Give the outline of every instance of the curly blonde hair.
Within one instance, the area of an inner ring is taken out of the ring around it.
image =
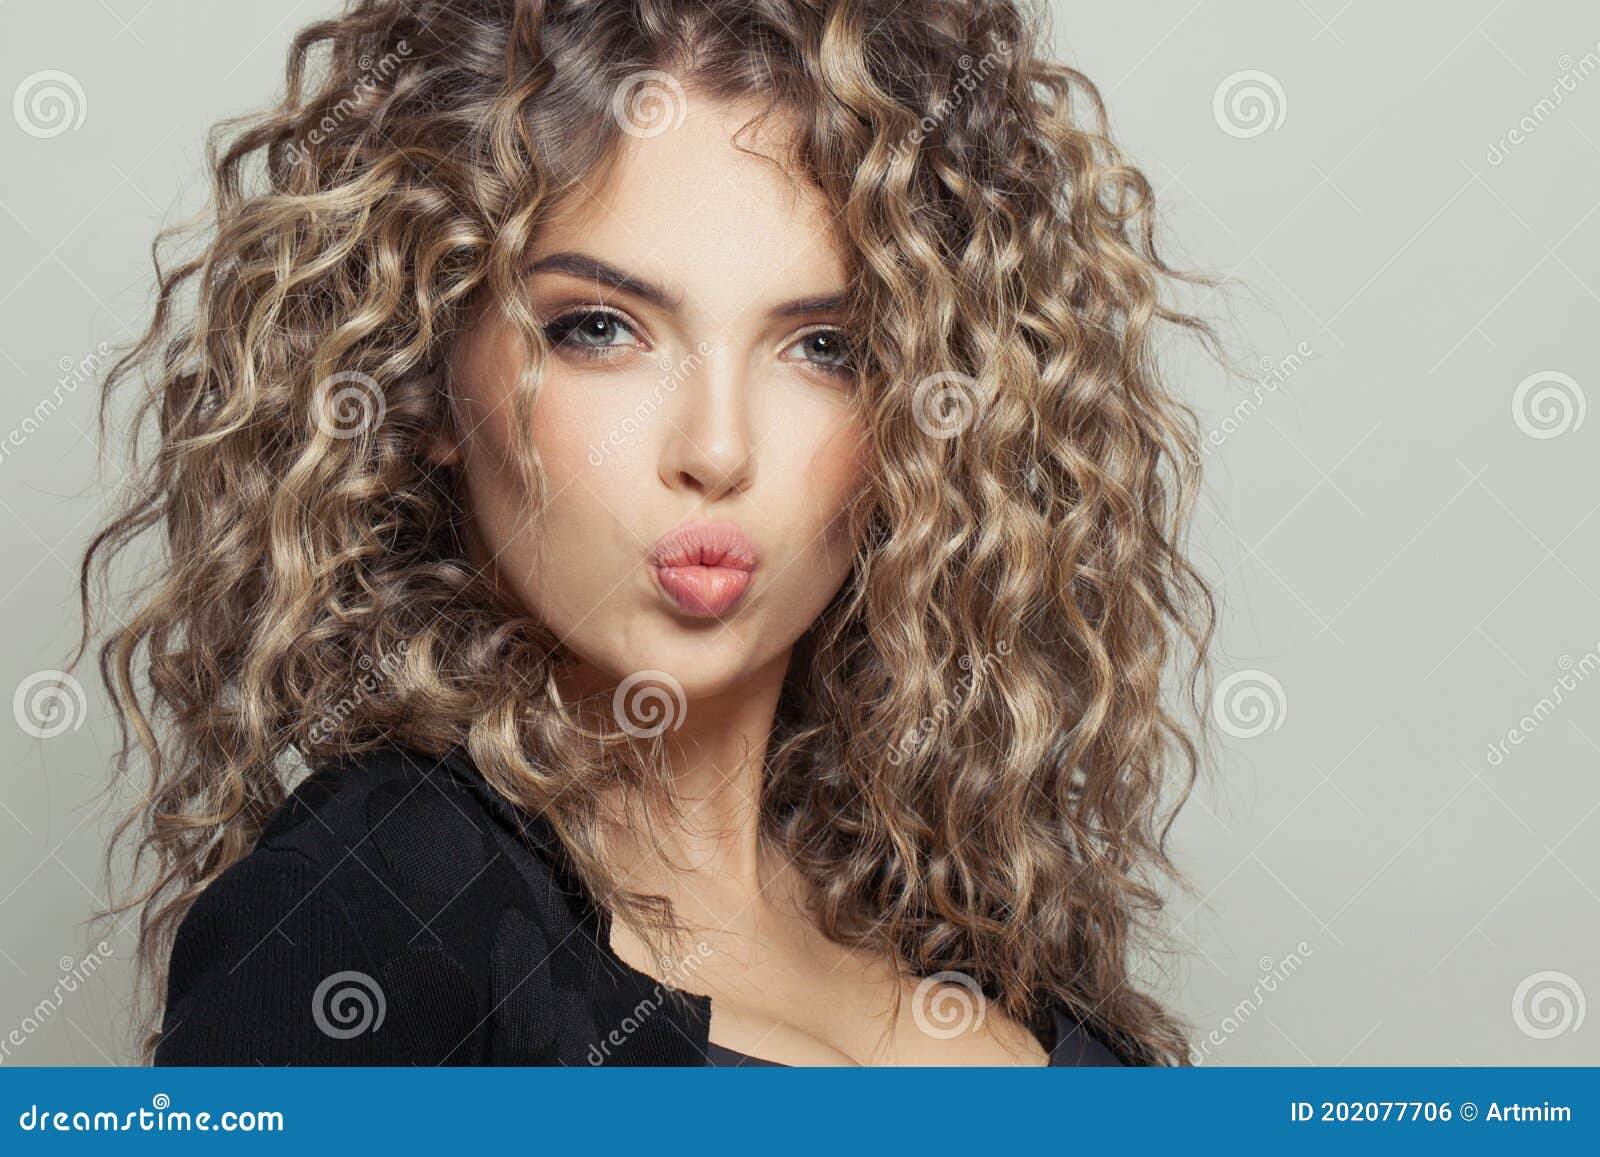
[[[1152,188],[1110,141],[1101,96],[1083,75],[1048,58],[1042,17],[1001,0],[359,0],[295,37],[279,104],[214,131],[208,159],[215,203],[194,253],[158,271],[151,327],[109,372],[100,420],[119,381],[140,380],[127,504],[95,537],[82,560],[83,650],[91,640],[92,578],[149,528],[162,533],[162,561],[98,652],[120,725],[119,774],[139,752],[148,763],[148,792],[111,841],[136,843],[135,878],[151,877],[111,911],[140,910],[140,969],[158,1002],[175,927],[202,889],[247,853],[299,772],[390,742],[437,755],[459,744],[508,800],[551,817],[588,886],[624,917],[662,920],[662,898],[634,894],[607,874],[596,837],[602,789],[662,783],[659,746],[600,728],[554,692],[560,640],[500,597],[465,554],[460,479],[423,455],[426,439],[456,423],[447,355],[476,303],[489,300],[515,322],[529,353],[518,406],[531,407],[546,344],[523,299],[521,260],[545,215],[617,153],[628,95],[646,74],[793,118],[792,164],[828,198],[849,263],[848,330],[877,471],[856,517],[862,550],[842,590],[796,647],[765,761],[761,829],[810,882],[817,926],[834,940],[886,953],[912,973],[964,972],[1009,1014],[1034,1019],[1048,997],[1065,1002],[1129,1059],[1186,1064],[1186,1033],[1176,1017],[1131,982],[1132,957],[1160,906],[1168,828],[1194,782],[1213,598],[1182,544],[1198,482],[1195,420],[1159,381],[1158,334],[1209,327],[1167,302],[1178,274],[1156,253]],[[333,383],[355,382],[372,420],[342,427]],[[1187,695],[1167,707],[1162,684],[1176,670]],[[532,457],[522,468],[536,501],[540,474]]]

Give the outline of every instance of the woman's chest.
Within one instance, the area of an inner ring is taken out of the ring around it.
[[[709,1040],[739,1053],[789,1065],[1044,1065],[1048,1058],[1035,1035],[993,1006],[969,977],[952,971],[918,979],[896,974],[889,961],[833,943],[809,926],[767,921],[761,928],[736,927],[719,934],[700,934],[696,950],[665,970],[632,931],[616,925],[611,933],[611,948],[634,968],[710,999]]]

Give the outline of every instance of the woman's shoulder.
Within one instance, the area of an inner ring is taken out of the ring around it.
[[[572,901],[539,851],[546,836],[537,820],[522,818],[457,760],[386,747],[314,770],[271,815],[252,851],[222,872],[198,895],[179,925],[170,959],[165,1017],[156,1064],[336,1064],[481,1063],[488,1046],[483,1029],[498,1001],[496,968],[512,954],[521,960],[549,961],[551,941],[564,941],[577,920]]]
[[[1112,1048],[1107,1038],[1091,1026],[1087,1019],[1081,1017],[1059,1000],[1051,1000],[1048,1005],[1053,1031],[1053,1044],[1049,1052],[1049,1066],[1056,1067],[1125,1066],[1144,1063],[1139,1060],[1124,1056]]]
[[[294,851],[328,870],[343,870],[353,861],[381,877],[399,877],[437,886],[460,886],[481,861],[476,851],[492,848],[492,836],[503,820],[484,796],[493,794],[455,752],[435,758],[399,746],[384,746],[339,759],[314,769],[272,813],[257,840],[256,851]]]

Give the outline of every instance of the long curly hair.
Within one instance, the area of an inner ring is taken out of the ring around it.
[[[120,728],[117,777],[146,761],[144,799],[119,824],[110,849],[134,844],[134,884],[110,913],[139,909],[140,973],[158,1004],[176,925],[202,890],[250,848],[300,773],[389,742],[438,756],[459,744],[506,799],[550,818],[591,890],[623,918],[657,928],[671,907],[610,877],[600,854],[603,793],[618,786],[665,796],[661,744],[603,725],[557,691],[561,641],[506,600],[467,556],[461,479],[423,454],[428,437],[461,421],[448,380],[452,342],[484,300],[513,321],[528,350],[517,405],[530,413],[548,345],[526,303],[521,260],[544,217],[688,92],[791,117],[792,165],[827,197],[848,262],[847,331],[876,469],[854,518],[862,548],[844,587],[796,647],[765,758],[761,831],[809,881],[817,926],[835,941],[887,953],[912,975],[964,972],[1009,1014],[1034,1020],[1049,997],[1066,1003],[1125,1056],[1143,1063],[1187,1064],[1185,1027],[1131,979],[1171,877],[1166,835],[1198,772],[1213,597],[1184,545],[1200,461],[1193,413],[1163,387],[1156,358],[1164,333],[1212,331],[1173,302],[1176,282],[1205,282],[1157,256],[1152,186],[1111,141],[1101,96],[1082,74],[1049,58],[1044,14],[1001,0],[359,0],[295,36],[278,105],[214,129],[208,153],[213,204],[195,230],[157,239],[154,319],[106,376],[100,431],[119,382],[137,381],[125,504],[91,541],[82,561],[83,657],[115,558],[155,528],[161,555],[98,650]],[[530,448],[520,470],[537,511],[542,479]],[[144,1021],[143,1060],[155,1043],[154,1015]]]

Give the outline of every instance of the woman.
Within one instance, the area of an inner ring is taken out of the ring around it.
[[[196,256],[162,273],[155,322],[109,383],[144,369],[158,445],[126,511],[90,545],[84,583],[148,527],[164,532],[165,565],[102,649],[102,671],[150,771],[147,799],[123,826],[155,871],[139,895],[141,953],[163,1008],[144,1055],[173,1064],[1183,1064],[1182,1027],[1129,976],[1144,917],[1158,907],[1168,786],[1188,792],[1196,747],[1159,692],[1182,653],[1200,672],[1213,618],[1208,591],[1179,548],[1195,480],[1192,422],[1154,373],[1162,323],[1204,328],[1162,303],[1173,273],[1155,253],[1150,186],[1109,143],[1096,90],[1042,53],[1043,33],[1009,2],[363,0],[296,37],[281,105],[225,132],[213,157],[216,212]]]

